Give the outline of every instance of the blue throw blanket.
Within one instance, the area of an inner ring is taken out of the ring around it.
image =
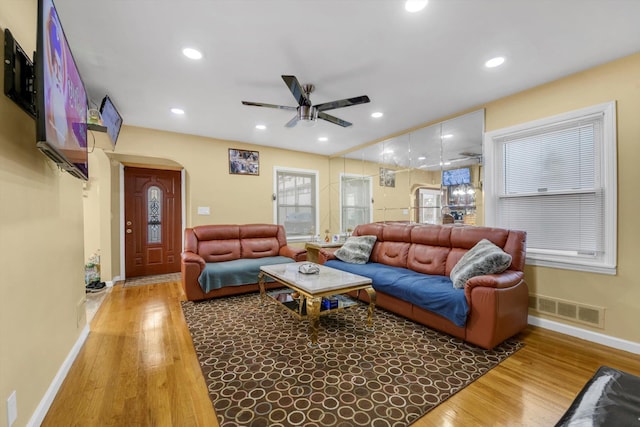
[[[206,293],[227,286],[234,286],[257,283],[260,270],[260,266],[277,264],[290,263],[295,261],[290,258],[282,256],[274,256],[251,259],[240,259],[228,261],[212,263],[207,263],[200,275],[198,280],[202,289]]]
[[[464,289],[455,289],[449,277],[445,276],[421,274],[408,269],[370,262],[365,264],[356,264],[348,263],[338,260],[330,260],[324,265],[334,268],[371,278],[373,287],[377,291],[381,291],[447,318],[457,326],[464,328],[469,309],[464,293]]]

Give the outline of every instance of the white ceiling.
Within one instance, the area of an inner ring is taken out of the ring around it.
[[[330,155],[399,132],[522,90],[640,51],[640,0],[431,0],[425,10],[411,15],[403,9],[404,0],[55,0],[59,15],[92,102],[97,103],[108,93],[122,113],[124,124]],[[242,105],[241,100],[296,106],[296,102],[281,78],[282,74],[294,74],[302,84],[311,83],[317,87],[311,98],[314,104],[363,95],[370,96],[370,103],[327,112],[354,124],[348,129],[320,120],[315,127],[284,128],[293,112]],[[205,57],[197,62],[186,59],[180,51],[187,46],[200,49]],[[486,70],[483,62],[498,55],[507,57],[504,66]],[[173,106],[185,109],[185,116],[175,116],[169,111]],[[374,110],[385,113],[381,120],[369,117]],[[267,130],[255,130],[256,123],[267,125]],[[317,142],[322,135],[329,141]]]

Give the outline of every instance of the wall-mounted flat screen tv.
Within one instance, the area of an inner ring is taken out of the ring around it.
[[[115,147],[123,121],[121,116],[112,101],[109,96],[105,96],[101,103],[100,112],[103,122],[104,126],[106,126],[108,134],[111,140],[113,146]]]
[[[74,176],[86,180],[88,178],[87,128],[87,97],[83,82],[64,33],[58,13],[52,0],[38,0],[38,29],[36,60],[36,102],[37,106],[36,129],[37,145],[39,149],[59,166]]]
[[[461,169],[443,170],[442,175],[442,186],[449,186],[465,184],[470,184],[471,180],[470,169],[468,168],[459,168]]]

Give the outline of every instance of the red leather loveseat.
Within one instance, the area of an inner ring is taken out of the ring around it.
[[[258,291],[257,278],[260,265],[301,261],[306,260],[306,250],[288,246],[284,226],[269,224],[248,224],[246,225],[205,225],[184,229],[184,251],[181,255],[182,284],[187,300],[198,300]]]

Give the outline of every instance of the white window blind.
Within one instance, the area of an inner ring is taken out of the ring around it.
[[[502,139],[503,173],[503,191],[499,198],[499,222],[507,228],[523,229],[528,231],[528,249],[563,251],[584,256],[595,256],[603,252],[604,241],[601,226],[603,218],[603,190],[598,173],[600,161],[597,147],[601,146],[602,115],[588,119],[557,125],[532,134],[512,135]]]
[[[616,208],[615,133],[615,109],[611,103],[500,131],[491,132],[486,139],[491,144],[487,167],[495,168],[487,178],[487,219],[490,225],[527,231],[527,261],[541,261],[532,264],[546,265],[544,261],[551,262],[550,266],[560,266],[581,265],[593,268],[576,268],[608,273],[615,272],[615,212]]]
[[[366,177],[346,174],[341,176],[341,231],[346,233],[349,229],[353,230],[357,225],[372,222],[371,193],[372,182],[371,177]]]

